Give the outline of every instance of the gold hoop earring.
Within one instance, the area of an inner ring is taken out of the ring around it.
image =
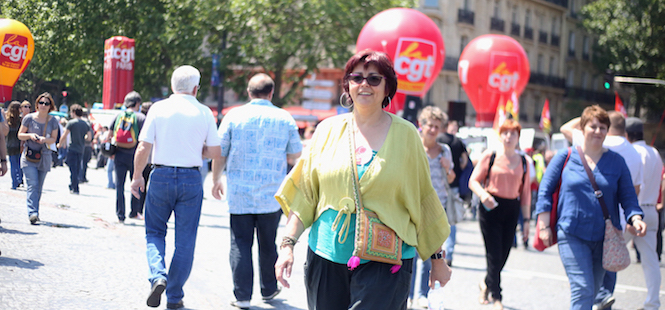
[[[353,105],[353,103],[347,104],[349,105],[344,105],[345,102],[349,102],[347,101],[349,100],[343,99],[346,94],[347,96],[347,93],[345,92],[341,94],[339,101],[341,106],[347,109],[350,109]]]

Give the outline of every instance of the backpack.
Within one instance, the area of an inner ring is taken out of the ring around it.
[[[138,140],[138,127],[137,118],[135,113],[131,111],[127,111],[119,114],[116,119],[115,124],[113,131],[113,137],[116,143],[117,147],[130,149],[136,147]]]

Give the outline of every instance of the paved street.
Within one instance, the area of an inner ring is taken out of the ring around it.
[[[89,183],[82,184],[79,197],[68,193],[69,172],[66,167],[57,167],[47,175],[40,208],[41,224],[34,226],[29,224],[25,203],[25,189],[11,190],[11,181],[8,175],[0,178],[0,283],[0,309],[150,309],[144,303],[149,291],[148,270],[145,255],[144,225],[141,221],[128,219],[125,224],[119,224],[115,215],[115,191],[104,187],[107,183],[105,170],[88,169]],[[235,309],[228,304],[233,299],[230,269],[228,264],[229,236],[227,206],[210,195],[211,179],[209,174],[205,184],[205,196],[193,271],[185,287],[185,304],[187,309]],[[505,309],[567,309],[569,301],[568,282],[555,247],[542,253],[520,247],[513,250],[502,275]],[[485,271],[484,250],[477,222],[468,221],[458,225],[458,243],[454,259],[453,278],[445,288],[448,309],[492,309],[478,304],[478,285]],[[302,264],[305,258],[306,240],[305,235],[296,247],[296,263],[291,280],[292,288],[285,290],[270,304],[261,302],[258,285],[254,289],[253,309],[306,309]],[[634,264],[619,274],[614,309],[636,309],[641,307],[646,294],[641,265]],[[167,259],[173,252],[173,225],[171,221],[167,244]],[[166,301],[163,296],[161,309],[165,308]],[[661,297],[665,294],[661,285]]]

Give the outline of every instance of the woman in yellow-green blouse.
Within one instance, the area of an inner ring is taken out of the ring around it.
[[[431,183],[428,162],[416,128],[410,123],[383,110],[390,102],[396,91],[397,79],[390,58],[383,53],[366,50],[356,54],[347,62],[343,81],[344,93],[341,99],[343,106],[352,105],[352,112],[327,119],[318,126],[310,143],[310,147],[286,178],[276,196],[288,218],[285,235],[280,248],[279,257],[275,267],[277,279],[287,288],[293,262],[293,246],[306,227],[310,228],[305,282],[309,309],[406,309],[413,261],[417,250],[421,257],[433,257],[430,287],[438,280],[444,286],[450,278],[451,271],[444,261],[445,253],[440,249],[450,230],[445,212]],[[356,216],[351,150],[355,150],[355,161],[363,207],[376,212],[380,220],[394,231],[403,240],[401,268],[381,262],[359,260],[354,255]]]

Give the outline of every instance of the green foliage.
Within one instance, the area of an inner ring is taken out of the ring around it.
[[[613,69],[619,75],[624,75],[665,79],[665,24],[665,1],[659,0],[596,0],[585,6],[582,11],[583,17],[583,26],[598,38],[594,48],[594,63],[600,72],[604,72],[608,68]],[[639,93],[643,93],[645,97],[638,98],[636,113],[639,113],[639,106],[643,105],[651,111],[663,111],[665,104],[662,100],[665,95],[663,87],[647,86],[637,86],[635,90]]]
[[[222,53],[221,66],[227,69],[228,85],[241,94],[245,88],[248,77],[258,70],[270,73],[275,77],[276,91],[273,101],[280,106],[293,100],[298,88],[291,85],[297,85],[308,75],[314,72],[320,67],[342,67],[352,54],[351,48],[364,24],[375,14],[391,7],[402,6],[413,7],[415,1],[381,0],[358,1],[354,0],[257,0],[253,1],[237,0],[221,0],[214,10],[220,19],[216,31],[209,38],[211,49]],[[224,36],[227,42],[226,49],[222,50],[213,47],[220,47]]]
[[[275,103],[280,105],[293,100],[299,83],[306,76],[320,67],[341,67],[352,54],[352,47],[363,25],[375,14],[386,9],[399,6],[412,7],[417,3],[413,0],[139,0],[4,0],[0,2],[0,18],[11,18],[23,22],[31,31],[35,40],[35,54],[30,65],[15,87],[15,92],[33,100],[40,92],[48,90],[58,98],[60,90],[66,87],[70,93],[69,103],[101,102],[103,79],[103,53],[104,41],[113,36],[125,36],[135,40],[135,88],[146,99],[152,96],[161,97],[160,87],[170,85],[169,75],[176,66],[190,63],[202,72],[202,94],[207,93],[211,72],[210,53],[221,53],[220,66],[225,72],[225,84],[242,94],[249,76],[258,70],[274,74],[276,85]],[[226,49],[221,47],[226,39]]]
[[[51,1],[29,0],[5,0],[0,5],[3,18],[11,18],[21,21],[30,29],[35,41],[35,52],[32,62],[17,84],[17,91],[30,93],[32,98],[36,97],[36,92],[47,89],[56,95],[63,87],[67,87],[73,95],[69,102],[100,102],[102,94],[104,41],[113,36],[124,36],[134,39],[136,44],[135,63],[135,89],[146,98],[159,95],[161,86],[170,85],[168,75],[176,64],[200,64],[203,58],[199,49],[204,35],[191,28],[196,26],[196,1],[182,0],[121,0],[107,1],[85,0],[55,0]]]

